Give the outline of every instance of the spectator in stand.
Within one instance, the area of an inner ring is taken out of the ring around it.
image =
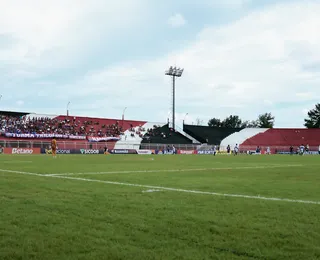
[[[12,116],[0,115],[0,132],[3,133],[26,134],[57,134],[66,135],[89,136],[109,137],[119,136],[122,130],[118,123],[110,125],[104,125],[100,127],[98,121],[85,121],[81,122],[80,120],[65,118],[64,120],[58,119],[54,119],[46,117],[31,118],[23,117],[16,117]]]

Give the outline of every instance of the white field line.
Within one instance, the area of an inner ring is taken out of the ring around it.
[[[193,190],[189,190],[177,188],[164,187],[160,186],[156,186],[136,184],[108,181],[92,179],[64,176],[46,175],[35,173],[18,171],[14,171],[10,170],[0,169],[0,172],[5,172],[21,174],[26,175],[32,175],[34,176],[45,177],[63,179],[83,181],[88,182],[92,182],[108,184],[124,186],[140,187],[145,188],[151,189],[171,191],[188,193],[208,195],[227,197],[234,197],[239,198],[254,199],[270,201],[276,201],[296,203],[311,204],[315,204],[320,205],[320,201],[300,200],[291,199],[283,198],[265,197],[261,196],[255,196],[239,194],[232,194],[224,193],[210,192]]]
[[[0,172],[4,172],[13,173],[25,175],[41,176],[45,176],[45,175],[38,173],[29,172],[19,171],[12,170],[0,169]]]
[[[300,164],[290,164],[286,165],[280,164],[279,165],[251,166],[228,167],[203,168],[199,168],[177,169],[168,169],[148,170],[126,171],[118,171],[96,172],[87,172],[71,173],[73,172],[65,173],[51,174],[47,174],[45,175],[56,176],[78,175],[88,175],[109,174],[115,174],[136,173],[147,173],[168,172],[183,172],[202,171],[223,170],[231,170],[252,169],[259,169],[278,168],[297,167],[301,167],[304,165]]]
[[[7,163],[11,164],[20,163],[32,163],[32,161],[27,161],[17,160],[14,160],[10,161],[0,161],[0,163]]]

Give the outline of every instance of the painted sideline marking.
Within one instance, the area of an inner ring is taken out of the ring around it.
[[[0,172],[5,172],[36,176],[62,179],[75,180],[88,182],[92,182],[108,184],[124,186],[129,186],[146,188],[151,189],[171,191],[188,193],[208,195],[227,197],[232,197],[252,199],[256,199],[270,201],[278,201],[296,203],[311,204],[315,204],[320,205],[320,201],[300,200],[291,199],[283,198],[265,197],[261,196],[255,196],[239,194],[232,194],[212,192],[192,190],[189,190],[177,188],[164,187],[160,186],[145,185],[128,183],[108,181],[99,180],[75,177],[66,176],[46,175],[36,173],[17,171],[10,170],[0,169]]]
[[[45,175],[56,176],[77,175],[88,175],[109,174],[113,174],[134,173],[146,173],[167,172],[182,172],[199,171],[220,170],[227,170],[248,169],[256,169],[277,168],[297,167],[301,167],[304,165],[300,164],[291,164],[285,165],[281,164],[283,165],[275,165],[255,166],[251,166],[227,167],[205,168],[197,168],[191,169],[193,168],[183,169],[168,169],[152,170],[148,170],[126,171],[119,171],[97,172],[87,172],[73,173],[69,172],[69,173],[47,174]]]
[[[13,160],[11,161],[1,161],[1,163],[32,163],[32,161],[27,161],[17,160]]]

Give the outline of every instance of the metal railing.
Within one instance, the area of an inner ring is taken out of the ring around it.
[[[82,141],[61,141],[57,140],[58,149],[101,149],[106,146],[110,149],[114,149],[114,143],[102,142],[97,143]],[[15,141],[11,140],[0,140],[0,145],[4,148],[49,148],[51,144],[50,140],[46,141],[28,140],[19,140]],[[142,143],[143,144],[128,142],[129,143],[121,142],[121,149],[134,149],[132,148],[141,149],[146,149],[151,150],[162,149],[168,146],[168,144],[164,144]],[[186,150],[196,150],[199,145],[189,144],[173,144],[177,149]],[[171,146],[173,145],[169,144]]]
[[[210,150],[214,146],[210,145],[184,144],[170,144],[138,143],[127,143],[123,142],[120,149],[132,149],[161,150],[167,148],[169,144],[170,147],[174,146],[177,150]],[[57,143],[58,149],[102,149],[106,146],[110,149],[114,149],[115,145],[112,143],[104,142],[94,143],[83,141],[59,141],[58,139]],[[0,147],[5,148],[49,148],[51,143],[50,140],[46,141],[30,140],[19,140],[15,141],[11,140],[0,140]],[[269,146],[272,151],[289,151],[289,146]],[[240,146],[240,150],[243,151],[255,150],[256,146]],[[310,151],[318,151],[319,146],[310,146]],[[226,151],[226,147],[220,146],[220,151]],[[265,146],[260,146],[261,150],[264,151],[268,148]],[[295,151],[298,147],[294,147]],[[233,149],[233,147],[230,148]]]
[[[171,147],[174,146],[176,149],[181,150],[196,150],[198,146],[199,145],[192,144],[161,144],[147,143],[143,143],[140,145],[140,149],[153,150],[160,150],[166,148],[167,148],[168,145]]]

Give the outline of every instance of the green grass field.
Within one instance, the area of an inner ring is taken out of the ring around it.
[[[85,260],[112,259],[257,259],[296,259],[303,260],[320,259],[320,156],[222,156],[169,155],[165,156],[127,155],[64,155],[54,159],[48,155],[18,156],[0,155],[0,259],[39,259],[43,260],[60,259],[81,259]]]

